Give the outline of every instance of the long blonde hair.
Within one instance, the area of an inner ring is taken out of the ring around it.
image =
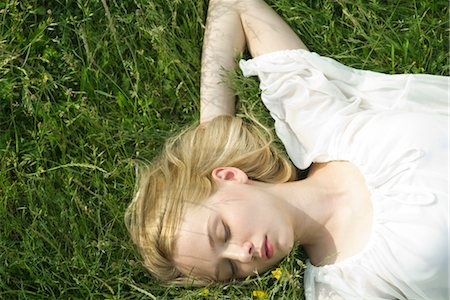
[[[141,254],[144,266],[159,279],[166,282],[181,282],[187,279],[176,267],[172,259],[177,230],[182,220],[184,208],[187,203],[199,204],[215,192],[215,187],[211,173],[215,168],[229,166],[238,168],[245,172],[250,179],[271,183],[278,183],[290,181],[295,179],[295,169],[288,159],[275,148],[270,131],[260,124],[246,124],[241,118],[228,116],[221,116],[199,126],[192,126],[167,141],[163,152],[158,159],[149,166],[141,167],[138,173],[136,193],[125,214],[125,222],[132,239]]]

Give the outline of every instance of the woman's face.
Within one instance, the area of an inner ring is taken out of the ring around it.
[[[231,180],[225,180],[220,184],[217,192],[210,197],[202,204],[188,207],[180,228],[176,244],[174,259],[181,272],[190,277],[211,279],[217,281],[225,281],[235,278],[243,278],[267,270],[273,266],[289,253],[294,243],[293,226],[290,224],[286,208],[278,199],[249,184]]]

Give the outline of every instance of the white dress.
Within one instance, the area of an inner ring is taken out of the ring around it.
[[[363,250],[356,255],[334,264],[318,267],[307,261],[304,282],[306,299],[428,299],[432,300],[449,299],[449,278],[448,175],[448,117],[449,77],[425,75],[390,75],[350,68],[335,61],[304,50],[288,50],[263,55],[250,60],[239,62],[245,76],[257,75],[260,79],[261,97],[275,121],[275,128],[291,159],[298,168],[305,169],[313,162],[325,162],[333,160],[345,160],[356,164],[364,176],[370,192],[373,209],[373,222],[369,241]]]

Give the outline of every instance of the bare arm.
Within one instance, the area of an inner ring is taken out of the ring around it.
[[[207,19],[202,56],[200,99],[201,105],[201,112],[200,119],[202,123],[220,115],[234,115],[235,97],[229,81],[224,74],[224,70],[230,70],[236,68],[235,59],[243,50],[246,42],[253,57],[274,51],[300,48],[307,49],[300,39],[282,19],[278,14],[274,11],[262,0],[210,0]]]
[[[236,1],[218,0],[210,0],[209,5],[202,53],[200,98],[201,108],[200,116],[201,122],[207,121],[219,115],[234,115],[235,96],[226,76],[224,76],[224,69],[229,70],[235,68],[235,57],[243,51],[245,43],[244,31],[241,24],[239,12],[235,7]]]

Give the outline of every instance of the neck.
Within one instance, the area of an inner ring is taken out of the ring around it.
[[[326,239],[330,237],[330,230],[336,223],[336,217],[338,210],[341,206],[338,201],[342,198],[343,190],[339,186],[332,183],[319,176],[311,176],[304,180],[278,184],[269,184],[257,182],[252,182],[277,197],[285,207],[287,216],[291,221],[294,231],[294,239],[306,248],[315,246],[320,244]]]
[[[340,199],[343,192],[340,188],[329,184],[327,182],[315,177],[311,177],[301,181],[293,182],[291,193],[297,197],[284,198],[292,208],[292,215],[294,227],[295,239],[306,248],[321,244],[324,240],[329,239],[331,230],[336,224],[336,217],[341,205]]]

